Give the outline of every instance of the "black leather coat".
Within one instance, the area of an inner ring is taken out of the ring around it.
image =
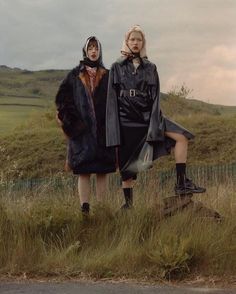
[[[146,141],[154,145],[154,159],[170,153],[170,149],[175,145],[175,141],[169,138],[165,137],[165,131],[169,131],[183,134],[189,139],[195,137],[189,131],[164,116],[160,108],[160,84],[157,70],[155,65],[145,58],[142,58],[141,62],[136,71],[132,62],[125,57],[121,57],[117,62],[113,63],[110,72],[108,87],[108,93],[106,115],[107,122],[106,126],[106,140],[107,146],[118,146],[122,145],[121,138],[121,125],[132,126],[147,126],[147,134]]]
[[[151,142],[163,139],[163,133],[162,116],[159,105],[159,94],[160,96],[159,81],[156,66],[145,58],[143,58],[141,64],[136,71],[132,63],[125,58],[122,58],[114,63],[111,68],[108,88],[107,111],[107,146],[117,146],[121,144],[120,137],[120,122],[123,124],[128,124],[134,126],[149,125],[147,140]],[[132,89],[140,91],[136,94],[135,90],[132,94]],[[133,95],[131,98],[130,94]]]

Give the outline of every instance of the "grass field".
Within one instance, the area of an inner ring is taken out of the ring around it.
[[[11,69],[0,66],[0,158],[5,164],[1,171],[8,177],[27,177],[32,178],[45,177],[58,172],[63,172],[66,153],[66,141],[55,120],[55,111],[54,98],[60,82],[65,76],[67,71],[50,70],[34,72],[16,69]],[[190,165],[199,165],[228,163],[236,161],[236,107],[229,107],[209,104],[204,102],[185,98],[172,93],[171,95],[161,94],[161,106],[164,114],[184,126],[196,135],[195,141],[190,141],[188,161]],[[157,168],[166,168],[168,169],[174,165],[173,155],[160,160],[155,164]]]
[[[14,105],[30,106],[39,107],[46,107],[51,101],[46,100],[46,99],[35,97],[33,98],[31,95],[29,98],[25,97],[9,96],[0,96],[0,105],[3,106],[13,106],[14,108]]]
[[[14,128],[26,123],[36,113],[42,113],[43,109],[50,107],[53,103],[56,92],[59,84],[66,74],[67,71],[53,70],[38,71],[36,72],[17,69],[13,69],[2,66],[0,68],[0,126],[1,124],[0,132],[0,136],[8,134],[12,132]]]
[[[22,125],[8,135],[2,136],[0,146],[0,160],[5,163],[1,170],[6,178],[37,178],[46,177],[59,172],[65,172],[64,169],[66,154],[66,140],[55,119],[55,110],[51,108],[49,112],[38,113],[32,114],[31,118],[23,127]],[[196,136],[195,140],[190,142],[189,147],[188,166],[215,164],[220,164],[236,162],[236,117],[204,115],[195,114],[190,117],[179,117],[177,121],[193,132]],[[154,168],[159,169],[168,169],[174,166],[174,157],[172,153],[172,156],[166,156],[160,159],[154,164]]]
[[[157,172],[174,166],[174,156],[168,156],[157,161],[149,174],[148,180],[143,181],[141,174],[134,189],[135,208],[124,214],[119,209],[122,203],[122,191],[112,184],[103,204],[99,203],[92,197],[91,202],[92,210],[89,218],[83,218],[80,209],[80,205],[76,187],[68,184],[64,168],[66,153],[66,141],[55,119],[55,109],[53,102],[57,88],[67,71],[44,71],[34,72],[0,67],[0,161],[2,162],[0,174],[0,276],[48,277],[55,276],[71,278],[76,277],[114,279],[127,278],[151,281],[171,279],[197,278],[204,276],[222,279],[236,275],[236,188],[232,178],[227,177],[213,183],[207,182],[207,193],[193,198],[201,201],[207,206],[216,210],[225,218],[221,224],[211,219],[198,216],[193,210],[186,210],[166,219],[160,218],[163,197],[171,195],[175,179],[172,175],[172,185],[164,184],[162,190],[158,184]],[[175,96],[163,95],[161,103],[165,114],[195,133],[196,139],[189,144],[188,166],[219,164],[236,162],[236,108],[216,106]],[[51,182],[46,182],[31,189],[17,189],[16,182],[20,179],[44,179],[60,175],[63,185],[53,186]],[[198,178],[199,185],[203,180],[200,174]]]
[[[36,112],[40,112],[41,110],[37,107],[29,106],[31,107],[25,106],[16,106],[12,107],[0,105],[0,125],[2,126],[0,129],[0,135],[5,135],[10,133],[17,127],[27,122],[28,119]]]
[[[0,96],[0,126],[1,124],[0,132],[0,136],[5,135],[10,133],[17,127],[21,125],[26,123],[35,113],[42,113],[49,106],[51,102],[45,99],[41,98],[29,98],[6,96]]]
[[[50,276],[65,277],[69,278],[76,277],[103,279],[124,278],[152,281],[190,278],[195,279],[200,276],[204,276],[227,280],[227,277],[236,277],[236,202],[235,185],[231,180],[222,184],[216,184],[208,188],[207,193],[199,196],[195,196],[194,200],[200,200],[207,206],[216,210],[225,218],[223,222],[219,223],[207,217],[199,216],[191,210],[185,210],[167,219],[160,218],[160,207],[162,199],[151,181],[147,184],[145,194],[138,188],[135,189],[135,209],[122,213],[119,209],[123,201],[121,190],[112,189],[106,196],[104,204],[97,203],[93,197],[91,201],[92,209],[90,217],[86,218],[82,217],[77,191],[68,185],[58,190],[48,184],[23,192],[10,189],[6,191],[0,190],[0,274],[6,276],[46,277]],[[169,194],[162,190],[162,196]]]
[[[38,71],[16,70],[8,68],[4,69],[0,68],[0,96],[7,95],[16,95],[27,96],[44,97],[50,99],[54,98],[59,83],[63,79],[67,72],[68,71],[52,70]]]

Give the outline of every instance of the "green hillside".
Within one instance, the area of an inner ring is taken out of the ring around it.
[[[53,93],[55,93],[59,82],[61,81],[68,71],[62,70],[53,70],[31,71],[18,69],[14,69],[4,66],[0,66],[0,96],[8,95],[6,96],[22,97],[20,96],[31,98],[40,98],[45,99],[52,98]]]
[[[0,123],[2,127],[0,134],[0,151],[1,171],[0,178],[29,178],[46,177],[64,172],[64,168],[66,147],[66,140],[63,135],[55,120],[55,108],[53,104],[56,91],[60,82],[66,74],[66,71],[56,71],[52,70],[33,72],[25,71],[18,69],[12,69],[0,67],[1,84],[0,85]],[[199,165],[236,162],[236,107],[230,107],[214,105],[191,99],[186,99],[177,95],[172,95],[162,94],[161,101],[162,109],[165,114],[195,133],[196,137],[194,141],[190,143],[188,160],[190,165]],[[155,163],[155,168],[159,169],[168,168],[174,164],[173,155],[162,159]]]
[[[35,113],[44,111],[52,106],[54,102],[54,98],[60,83],[69,71],[67,70],[52,70],[34,71],[24,70],[17,68],[10,68],[6,66],[0,66],[0,134],[4,135],[9,133],[16,127],[30,119]],[[173,116],[184,115],[184,116],[198,113],[202,115],[202,113],[215,115],[230,114],[236,113],[236,107],[230,107],[210,104],[200,101],[192,99],[185,99],[177,95],[168,95],[162,93],[161,101],[162,107],[167,115],[173,117]],[[184,110],[187,113],[183,113]]]
[[[55,112],[52,110],[42,115],[36,114],[29,123],[18,128],[8,136],[2,136],[0,146],[0,161],[4,163],[1,169],[2,176],[10,178],[31,178],[46,177],[60,173],[64,173],[64,169],[66,149],[66,140],[60,129],[55,122]],[[201,165],[236,162],[236,116],[222,116],[204,115],[192,114],[191,116],[181,117],[176,121],[195,133],[196,137],[190,144],[188,161],[190,165]],[[154,166],[158,169],[167,169],[174,166],[173,156],[168,156],[157,161]]]
[[[0,66],[0,126],[1,124],[0,135],[8,134],[10,132],[16,127],[30,119],[35,113],[41,113],[51,106],[57,89],[60,82],[65,76],[67,71],[59,70],[31,71],[14,68],[14,69],[4,66]]]
[[[211,104],[201,101],[187,98],[176,95],[166,94],[162,93],[161,98],[161,102],[162,108],[168,116],[172,116],[170,117],[181,115],[187,116],[191,116],[193,114],[208,114],[216,116],[219,115],[236,115],[236,106],[227,106]]]

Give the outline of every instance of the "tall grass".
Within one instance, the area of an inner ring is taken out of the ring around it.
[[[165,191],[160,194],[151,181],[146,187],[146,193],[138,185],[135,191],[135,208],[125,212],[119,210],[122,200],[122,194],[120,190],[114,189],[107,195],[103,204],[91,200],[92,211],[88,218],[83,218],[76,190],[69,186],[57,191],[49,184],[45,184],[33,190],[23,193],[12,190],[1,192],[0,209],[0,274],[19,275],[24,273],[32,276],[39,275],[82,276],[98,278],[118,278],[122,277],[146,279],[183,278],[189,275],[209,275],[236,274],[236,195],[234,183],[230,182],[213,186],[208,188],[208,193],[198,197],[207,206],[215,209],[225,217],[223,223],[217,223],[212,219],[200,217],[190,209],[184,210],[169,218],[162,218],[160,212]]]

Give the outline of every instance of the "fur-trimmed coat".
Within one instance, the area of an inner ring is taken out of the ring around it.
[[[55,101],[58,113],[58,117],[61,122],[62,128],[68,139],[68,153],[67,157],[69,166],[73,171],[75,173],[106,173],[115,171],[115,152],[113,148],[106,148],[105,125],[106,99],[107,94],[108,72],[105,68],[101,67],[97,69],[95,85],[93,95],[91,92],[89,76],[83,63],[80,63],[80,65],[73,69],[62,82],[57,93]]]

